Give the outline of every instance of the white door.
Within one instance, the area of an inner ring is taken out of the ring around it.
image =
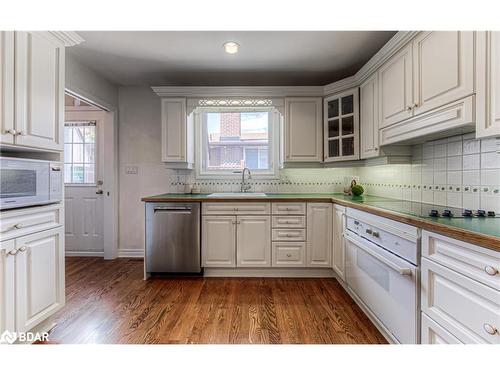
[[[378,120],[378,74],[375,73],[366,81],[360,86],[360,125],[361,147],[361,159],[364,159],[379,156],[379,144],[378,137],[379,133]]]
[[[331,267],[332,247],[332,228],[333,224],[332,217],[332,204],[328,203],[307,203],[307,264],[311,267]]]
[[[414,115],[419,114],[473,94],[474,90],[474,31],[433,31],[420,33],[413,42],[414,94]]]
[[[15,251],[15,240],[1,241],[0,248],[0,334],[6,330],[13,332],[15,331],[15,255],[10,253]]]
[[[64,85],[65,71],[64,46],[58,43],[45,32],[15,32],[15,72],[16,102],[16,144],[60,151],[63,146],[63,133],[62,124],[64,120]]]
[[[270,216],[237,216],[237,267],[271,267],[271,223]]]
[[[333,258],[332,262],[333,268],[337,274],[341,279],[345,281],[345,250],[344,239],[343,235],[345,223],[345,207],[336,205],[334,205],[333,208]]]
[[[205,267],[235,267],[236,263],[236,216],[202,216],[202,265]]]
[[[25,332],[44,320],[64,305],[64,266],[63,227],[52,229],[21,237],[16,240],[16,246],[18,250],[16,254],[16,301],[17,331]]]
[[[103,111],[66,112],[64,157],[65,165],[65,214],[66,250],[68,255],[75,255],[104,256],[104,240],[103,236],[104,218],[103,178],[102,174],[103,166],[102,150],[104,146],[103,133]]]
[[[409,118],[413,115],[413,73],[412,44],[404,48],[381,67],[379,71],[379,125],[381,128]]]
[[[14,140],[15,127],[14,122],[14,32],[8,31],[0,31],[0,142],[12,144]]]

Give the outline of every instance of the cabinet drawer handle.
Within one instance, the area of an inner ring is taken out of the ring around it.
[[[494,335],[499,332],[498,331],[497,328],[487,323],[486,322],[483,326],[484,329],[488,334],[493,335]]]
[[[498,269],[497,269],[493,267],[488,265],[488,266],[485,267],[484,270],[488,275],[495,276],[497,273],[498,275]]]
[[[20,223],[13,225],[13,228],[16,229],[20,229],[24,226],[23,225],[22,223]]]
[[[374,231],[372,235],[377,238],[379,238],[380,234],[379,236],[379,232]]]
[[[373,233],[372,229],[366,229],[366,233],[371,234]]]

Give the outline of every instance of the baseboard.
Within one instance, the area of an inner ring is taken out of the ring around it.
[[[144,258],[144,249],[118,249],[118,257],[121,258]]]
[[[324,268],[204,268],[204,277],[279,277],[302,278],[332,278],[336,276],[332,269]]]
[[[68,257],[104,257],[104,251],[82,251],[66,250],[65,252],[65,256]]]

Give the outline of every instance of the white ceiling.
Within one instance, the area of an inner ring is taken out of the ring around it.
[[[277,85],[324,85],[352,75],[366,62],[394,35],[394,31],[299,31],[206,31],[82,31],[78,33],[87,41],[68,50],[80,61],[113,82],[120,85]],[[235,55],[225,54],[222,44],[227,41],[237,41],[240,45],[240,52]]]

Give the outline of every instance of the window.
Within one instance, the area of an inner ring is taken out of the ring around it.
[[[270,109],[240,108],[207,108],[199,111],[199,121],[198,125],[201,129],[199,136],[201,141],[200,147],[199,174],[204,175],[218,175],[231,174],[235,171],[239,171],[246,167],[250,169],[252,173],[272,175],[277,161],[277,155],[274,137],[277,132],[273,128],[274,111]]]
[[[83,122],[81,123],[66,123],[64,130],[64,181],[68,184],[95,184],[95,174],[96,132],[96,122]]]

